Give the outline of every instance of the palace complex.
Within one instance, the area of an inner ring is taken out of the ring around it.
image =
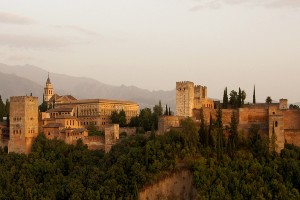
[[[74,97],[70,95],[66,95],[62,96],[54,93],[53,86],[48,75],[44,90],[43,99],[44,105],[46,104],[49,109],[45,112],[39,112],[38,107],[38,98],[30,96],[10,97],[10,118],[9,122],[0,122],[1,136],[0,146],[7,147],[9,152],[25,153],[29,154],[34,140],[39,133],[43,133],[48,139],[52,139],[56,138],[64,141],[68,144],[76,144],[78,139],[82,139],[83,143],[87,145],[89,149],[101,149],[107,152],[111,149],[112,145],[118,142],[120,132],[127,132],[129,136],[136,133],[135,129],[125,128],[120,128],[118,124],[112,124],[111,117],[114,111],[119,112],[123,110],[126,114],[126,119],[128,123],[132,117],[136,117],[139,113],[139,105],[133,102],[127,101],[100,99],[84,99],[78,100]],[[284,144],[288,143],[300,146],[300,109],[289,109],[288,102],[286,99],[280,99],[278,103],[246,104],[239,108],[222,109],[222,121],[225,128],[225,135],[227,129],[230,125],[232,115],[235,114],[238,120],[238,129],[240,133],[247,137],[250,128],[254,125],[260,126],[260,134],[269,137],[276,136],[276,146],[278,152],[284,148]],[[163,134],[173,128],[180,128],[180,121],[190,116],[198,126],[200,123],[200,114],[202,109],[205,123],[209,125],[210,115],[214,121],[216,118],[217,108],[221,103],[207,97],[207,87],[193,84],[193,82],[176,82],[176,116],[163,116],[159,118],[158,125],[158,134]],[[91,129],[104,132],[104,136],[90,136],[88,130]]]
[[[231,116],[235,113],[238,120],[238,130],[246,136],[248,135],[249,128],[254,125],[258,125],[260,128],[260,134],[271,137],[274,133],[276,137],[277,150],[278,152],[283,149],[285,143],[293,144],[300,146],[300,109],[289,109],[287,99],[282,99],[277,103],[247,104],[242,106],[242,108],[232,109],[222,109],[222,119],[223,125],[229,127],[231,120]],[[176,116],[164,116],[159,119],[159,133],[163,133],[173,128],[180,127],[180,121],[187,117],[192,117],[196,123],[200,124],[200,109],[203,109],[205,123],[209,125],[210,114],[215,121],[217,111],[214,106],[219,104],[217,103],[207,97],[207,88],[202,86],[194,86],[194,82],[176,82]]]

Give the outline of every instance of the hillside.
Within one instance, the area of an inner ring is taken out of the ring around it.
[[[17,76],[13,74],[5,74],[0,72],[0,94],[2,98],[4,101],[11,96],[24,95],[29,95],[31,94],[41,96],[41,95],[43,91],[42,86],[34,82],[24,78]]]
[[[61,74],[51,73],[51,80],[54,86],[55,92],[61,94],[71,94],[79,99],[86,98],[102,98],[134,101],[139,103],[141,108],[147,107],[151,107],[161,100],[163,104],[169,104],[173,110],[175,107],[175,90],[169,91],[151,91],[139,88],[135,86],[127,86],[123,85],[119,86],[115,86],[102,83],[94,79],[82,77],[75,77]],[[0,92],[5,90],[7,92],[0,94],[6,98],[13,95],[23,95],[22,91],[31,91],[31,85],[27,85],[26,90],[22,90],[25,88],[20,86],[21,82],[16,77],[22,77],[22,82],[26,79],[32,83],[34,89],[40,88],[36,92],[32,89],[34,95],[42,97],[42,92],[47,76],[47,71],[35,66],[28,65],[20,66],[13,66],[0,63],[0,72],[13,76],[16,78],[11,79],[9,89],[6,89],[6,84],[1,84],[0,88]]]

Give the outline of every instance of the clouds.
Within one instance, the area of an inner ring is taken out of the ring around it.
[[[31,19],[24,16],[20,16],[12,13],[0,12],[0,23],[14,24],[23,25],[34,24],[35,22],[35,21]]]
[[[300,7],[300,1],[298,0],[274,0],[270,1],[271,2],[265,4],[266,7],[271,8],[279,8],[283,7],[298,8]]]
[[[56,28],[62,29],[66,29],[78,32],[86,35],[93,36],[99,36],[100,34],[96,32],[94,32],[90,30],[83,28],[79,26],[73,25],[67,25],[63,26],[53,26]]]
[[[199,3],[193,7],[188,10],[193,11],[198,11],[206,8],[211,9],[218,9],[226,5],[232,6],[235,5],[246,5],[263,7],[268,8],[299,8],[300,6],[300,0],[250,0],[201,0],[195,0]]]
[[[26,35],[6,34],[1,34],[0,32],[0,45],[5,46],[21,48],[31,48],[36,49],[45,48],[49,49],[58,48],[64,47],[69,45],[69,42],[60,38],[53,37],[49,36],[36,36]]]

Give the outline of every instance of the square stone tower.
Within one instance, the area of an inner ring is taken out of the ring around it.
[[[194,83],[192,82],[186,81],[184,82],[176,82],[176,115],[179,116],[188,117],[192,117],[193,114],[192,111],[194,107],[194,102],[195,94]]]
[[[38,97],[26,96],[18,96],[14,97],[10,97],[10,139],[8,145],[8,151],[11,152],[22,153],[29,154],[31,150],[31,147],[36,136],[37,138],[39,125],[38,124]]]

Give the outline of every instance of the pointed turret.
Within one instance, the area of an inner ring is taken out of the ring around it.
[[[49,102],[51,98],[54,94],[53,91],[53,87],[51,82],[50,79],[49,73],[48,72],[48,77],[46,83],[46,85],[44,89],[44,96],[43,94],[44,98],[44,101],[48,103],[49,103]]]
[[[46,84],[51,84],[50,77],[49,78],[49,73],[48,71],[48,76]]]

